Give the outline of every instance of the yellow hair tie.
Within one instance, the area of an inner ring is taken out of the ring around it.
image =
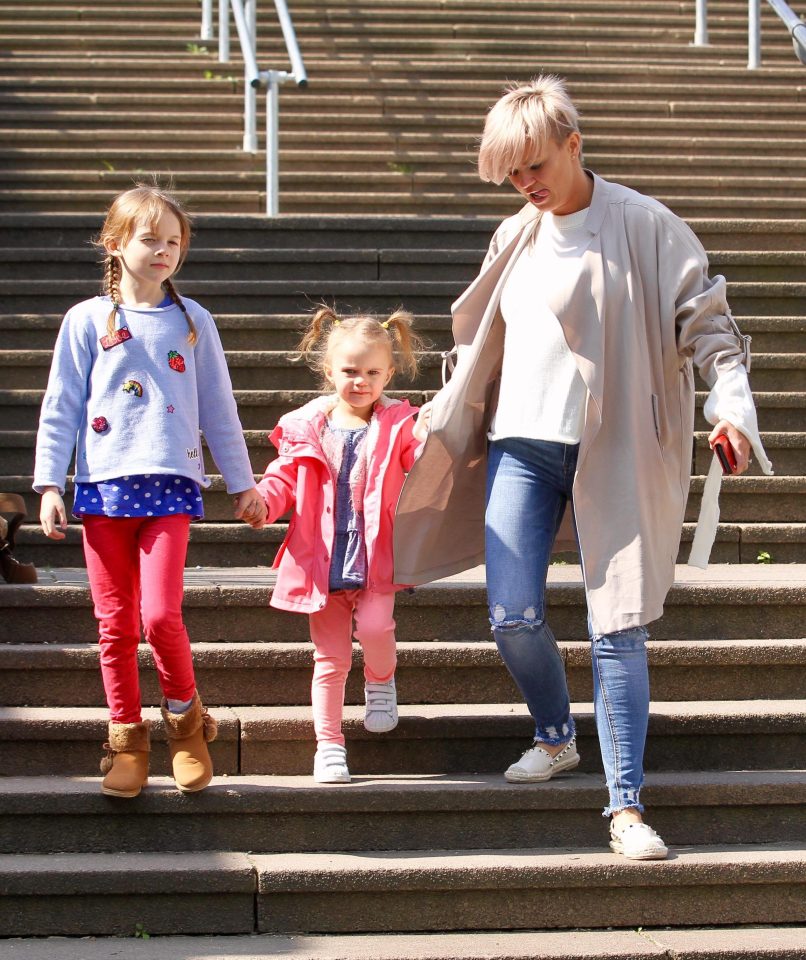
[[[389,327],[389,320],[388,320],[381,322],[381,324],[380,324],[384,329],[388,329]]]

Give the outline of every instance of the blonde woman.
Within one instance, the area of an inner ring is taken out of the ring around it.
[[[396,579],[413,584],[454,573],[485,560],[492,635],[536,722],[533,743],[504,774],[513,783],[543,782],[580,764],[562,659],[545,617],[545,584],[552,548],[576,542],[581,558],[591,640],[596,721],[609,794],[611,849],[631,859],[662,859],[668,854],[666,844],[644,821],[640,793],[649,707],[645,625],[661,616],[674,573],[689,483],[694,415],[693,363],[712,389],[704,412],[714,426],[709,442],[725,433],[736,452],[737,474],[747,469],[751,444],[763,469],[770,470],[759,438],[747,374],[749,349],[729,313],[723,277],[708,279],[706,255],[690,228],[659,202],[597,176],[583,166],[578,114],[560,78],[545,76],[508,91],[488,113],[477,164],[483,181],[510,182],[526,205],[496,229],[480,275],[452,307],[457,363],[450,381],[432,402],[429,440],[403,488],[396,527]],[[708,561],[709,534],[701,531],[698,562]]]

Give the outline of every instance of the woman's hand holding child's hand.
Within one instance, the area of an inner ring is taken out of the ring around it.
[[[234,519],[241,519],[254,529],[260,529],[265,525],[267,513],[266,505],[255,486],[249,490],[236,494],[234,501]]]
[[[417,419],[413,428],[413,435],[419,442],[424,442],[430,429],[432,406],[430,400],[420,408]]]
[[[45,489],[42,495],[40,510],[40,521],[42,529],[47,537],[56,540],[64,539],[67,526],[66,512],[63,500],[57,488],[51,487]]]

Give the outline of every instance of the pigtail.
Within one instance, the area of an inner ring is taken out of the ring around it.
[[[178,306],[183,313],[188,327],[188,333],[187,342],[193,346],[197,341],[197,333],[194,322],[187,309],[178,292],[174,286],[172,280],[169,278],[162,282],[162,287],[175,304]]]
[[[405,374],[412,380],[417,376],[419,362],[419,355],[425,348],[425,344],[421,337],[413,330],[413,314],[399,308],[380,324],[387,332],[392,343],[393,354]]]
[[[339,325],[342,321],[332,308],[323,304],[316,311],[311,318],[305,331],[297,347],[298,359],[303,360],[315,369],[320,369],[324,352],[322,342],[326,338],[333,326]]]
[[[122,270],[119,259],[111,254],[107,254],[104,265],[104,272],[103,285],[104,291],[110,298],[112,302],[112,309],[107,319],[107,334],[113,338],[116,330],[117,315],[121,298],[119,286]]]

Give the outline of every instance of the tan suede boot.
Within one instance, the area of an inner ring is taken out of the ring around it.
[[[101,772],[105,774],[101,787],[102,792],[106,795],[127,798],[136,797],[148,782],[150,742],[150,720],[136,723],[121,723],[109,722],[108,741],[103,747],[109,752],[101,761],[100,766]]]
[[[161,709],[171,755],[174,778],[178,789],[185,794],[201,790],[208,785],[213,775],[213,767],[207,744],[215,739],[217,732],[217,722],[209,714],[199,698],[198,693],[194,693],[193,702],[186,712],[179,714],[169,712],[166,699],[162,700]]]

